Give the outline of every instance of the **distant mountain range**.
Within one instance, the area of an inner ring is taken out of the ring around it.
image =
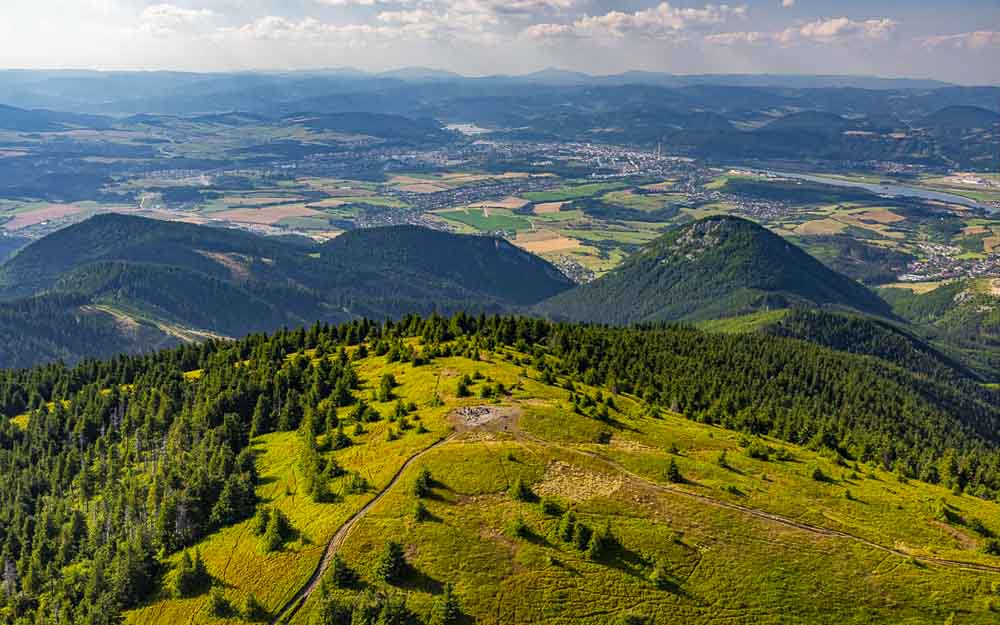
[[[92,341],[93,351],[74,351],[71,345],[64,350],[67,359],[103,355],[108,344],[134,351],[160,344],[169,334],[185,339],[215,335],[234,336],[321,321],[340,322],[361,317],[384,319],[410,313],[515,312],[572,287],[572,283],[549,263],[499,239],[456,235],[410,226],[352,231],[325,245],[266,238],[231,229],[214,228],[118,215],[101,215],[62,230],[29,245],[0,268],[0,298],[8,300],[6,315],[0,312],[0,326],[22,346],[34,338],[57,343],[61,330],[44,326],[46,321],[59,328],[86,320],[92,334],[115,337],[109,341]],[[61,350],[10,349],[0,366],[31,364],[33,354],[43,359]],[[28,314],[31,309],[49,310],[49,316]],[[154,331],[136,333],[138,326]]]
[[[666,89],[685,89],[712,86],[770,91],[793,90],[903,91],[924,96],[931,92],[953,90],[952,97],[968,89],[939,81],[858,76],[771,75],[677,75],[666,73],[635,71],[603,76],[552,69],[516,76],[502,75],[471,77],[429,68],[406,68],[378,73],[368,73],[350,68],[275,73],[251,72],[206,74],[171,72],[121,72],[0,70],[0,102],[21,108],[62,110],[91,113],[155,113],[190,114],[243,110],[273,114],[279,110],[290,113],[300,110],[402,112],[403,108],[412,111],[436,99],[508,95],[517,96],[522,90],[615,88],[624,86]],[[329,98],[339,96],[324,109],[309,105],[317,99]],[[966,103],[982,106],[981,100]]]
[[[69,359],[145,349],[173,340],[189,340],[213,335],[232,336],[321,321],[338,322],[361,317],[379,319],[411,313],[452,312],[529,312],[554,318],[617,324],[722,318],[765,310],[800,307],[855,311],[891,318],[891,307],[864,286],[831,270],[795,246],[752,222],[734,218],[709,218],[673,230],[594,283],[576,287],[549,263],[496,238],[458,235],[410,226],[351,231],[325,244],[262,237],[239,231],[107,214],[57,232],[29,245],[0,267],[0,298],[7,300],[0,323],[7,335],[43,346],[19,350],[18,366],[54,356]],[[79,325],[92,335],[104,337],[90,353],[62,337],[66,325]]]

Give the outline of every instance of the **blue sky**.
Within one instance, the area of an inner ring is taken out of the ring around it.
[[[419,64],[473,75],[528,72],[551,66],[595,73],[613,73],[633,69],[682,73],[823,73],[926,77],[971,84],[1000,84],[1000,0],[961,0],[934,2],[923,0],[746,0],[742,2],[559,0],[184,0],[4,0],[0,9],[0,66],[38,68],[167,69],[211,71],[253,69],[296,69],[349,66],[375,71]]]

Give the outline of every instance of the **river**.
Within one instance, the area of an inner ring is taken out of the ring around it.
[[[910,197],[945,202],[990,211],[990,207],[969,198],[954,194],[930,190],[911,186],[895,184],[874,184],[819,176],[808,174],[770,171],[766,171],[765,174],[842,187],[861,188],[882,196],[899,197]]]

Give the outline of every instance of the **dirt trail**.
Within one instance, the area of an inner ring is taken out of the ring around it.
[[[464,429],[482,429],[488,424],[494,427],[501,424],[502,431],[510,431],[513,425],[515,438],[545,447],[585,456],[598,461],[653,490],[694,499],[706,504],[786,526],[821,536],[849,540],[889,554],[943,567],[993,573],[1000,573],[999,566],[912,554],[902,550],[886,546],[848,532],[804,523],[784,516],[710,497],[671,485],[654,482],[631,471],[620,464],[597,453],[546,441],[526,433],[516,427],[517,410],[489,408],[488,410],[473,408],[459,409],[453,417],[469,421]],[[286,625],[302,607],[311,594],[316,591],[334,556],[351,531],[389,492],[399,481],[405,471],[424,455],[458,437],[462,432],[454,432],[407,459],[390,481],[376,496],[355,513],[341,526],[328,543],[324,555],[309,581],[278,612],[270,625]]]
[[[406,470],[415,462],[426,454],[453,439],[457,435],[451,434],[407,459],[390,481],[378,494],[354,514],[341,526],[328,543],[323,557],[308,582],[296,593],[294,597],[285,603],[277,613],[276,617],[271,621],[271,625],[282,625],[288,623],[302,607],[311,594],[317,590],[324,574],[333,560],[334,556],[355,525],[369,513],[373,507],[379,503],[399,481]]]

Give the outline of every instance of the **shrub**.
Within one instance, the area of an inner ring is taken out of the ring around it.
[[[658,588],[662,590],[670,589],[676,587],[676,582],[670,574],[666,562],[662,559],[658,559],[650,576],[650,581]]]
[[[239,613],[244,620],[251,622],[266,622],[269,616],[266,610],[259,602],[253,593],[248,593],[244,597],[239,609]]]
[[[985,554],[995,556],[1000,556],[1000,540],[994,539],[989,539],[984,541],[981,547],[981,551]]]
[[[534,501],[536,497],[527,484],[519,478],[514,481],[514,482],[510,488],[509,493],[512,499],[519,501],[526,502]]]
[[[345,477],[342,484],[343,492],[346,494],[360,494],[368,491],[369,485],[363,476],[356,472],[349,472]]]
[[[232,609],[231,605],[224,595],[221,588],[214,586],[211,590],[207,606],[210,614],[219,617],[226,617],[231,613]]]
[[[550,516],[555,516],[560,515],[561,509],[558,503],[554,500],[544,496],[540,501],[540,506],[543,513]]]
[[[726,450],[721,451],[716,460],[716,464],[720,467],[726,469],[730,468],[728,461],[727,454]]]
[[[338,588],[345,588],[353,586],[357,584],[358,578],[357,573],[350,567],[339,553],[335,553],[326,574],[326,578],[331,585]]]
[[[511,537],[518,538],[526,538],[530,537],[532,533],[530,528],[521,517],[518,517],[509,523],[508,532]]]
[[[747,445],[744,452],[747,457],[754,459],[765,461],[769,461],[770,457],[773,452],[773,449],[761,442],[756,440],[754,440]]]

